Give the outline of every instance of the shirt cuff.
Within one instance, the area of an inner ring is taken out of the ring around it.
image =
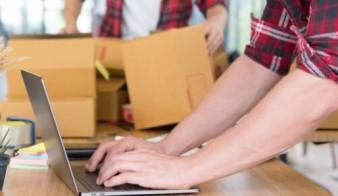
[[[228,6],[228,0],[198,0],[196,4],[198,5],[201,11],[205,16],[206,14],[208,9],[209,9],[217,5],[223,5],[227,10]]]
[[[264,52],[265,51],[260,50],[249,45],[247,45],[244,53],[247,56],[251,59],[268,69],[280,75],[285,75],[289,72],[290,66],[293,60],[293,58],[282,58],[278,56]]]
[[[285,29],[281,28],[274,24],[266,21],[257,19],[252,16],[252,23],[251,27],[252,31],[250,43],[251,44],[246,46],[245,53],[248,57],[272,71],[281,75],[286,75],[289,71],[290,66],[293,61],[295,52],[295,48],[297,41],[297,37],[293,34],[289,32]]]

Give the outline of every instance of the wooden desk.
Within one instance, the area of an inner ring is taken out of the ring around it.
[[[338,142],[338,129],[320,129],[316,131],[305,141],[310,142]]]
[[[273,195],[300,196],[312,195],[321,196],[332,195],[327,191],[316,184],[310,181],[284,164],[277,160],[272,160],[260,166],[217,181],[204,184],[200,186],[201,192],[197,195],[206,196],[224,196],[228,195],[235,196],[268,196]],[[9,169],[4,186],[3,191],[0,195],[8,196],[35,195],[72,195],[68,188],[55,176],[51,170],[47,171],[35,171],[13,170]]]
[[[161,135],[166,134],[172,129],[170,128],[166,128],[147,130],[135,130],[131,128],[123,128],[115,126],[116,125],[108,124],[101,123],[97,125],[97,129],[95,137],[91,138],[63,138],[63,142],[66,144],[80,144],[97,143],[101,143],[108,140],[114,140],[115,136],[133,136],[142,138],[146,139],[147,138],[155,137]]]

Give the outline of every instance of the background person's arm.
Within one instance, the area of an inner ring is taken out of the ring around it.
[[[61,30],[63,34],[64,33],[79,33],[79,31],[77,25],[77,20],[80,14],[83,0],[66,0],[65,3],[64,18],[65,16],[65,27]]]
[[[228,0],[196,0],[196,3],[199,8],[206,18],[205,27],[205,33],[207,38],[207,42],[208,50],[210,55],[216,52],[219,47],[224,44],[224,32],[227,22],[227,10]]]
[[[210,54],[212,54],[216,52],[224,43],[224,32],[226,27],[227,21],[227,11],[225,6],[221,5],[215,5],[208,9],[206,13],[206,16],[205,31],[207,38],[207,45],[209,53]]]
[[[194,111],[173,130],[171,134],[166,138],[161,143],[167,153],[173,155],[179,155],[221,134],[227,129],[232,126],[258,102],[281,78],[278,74],[274,73],[260,65],[243,54],[239,59],[238,58],[220,78],[197,109]]]

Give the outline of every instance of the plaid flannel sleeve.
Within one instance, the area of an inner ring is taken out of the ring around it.
[[[251,27],[252,31],[251,35],[250,44],[246,46],[245,53],[248,57],[262,65],[267,68],[281,75],[284,75],[288,73],[291,64],[293,60],[294,53],[297,41],[296,35],[290,30],[291,24],[291,20],[289,15],[286,9],[282,5],[279,1],[272,0],[268,0],[261,19],[260,20],[252,16],[252,23]]]
[[[122,14],[123,0],[107,0],[106,3],[106,12],[101,23],[99,31],[99,36],[102,37],[114,37],[118,38],[122,37]]]
[[[297,67],[302,70],[315,76],[332,80],[338,83],[338,10],[338,1],[322,0],[324,1],[312,1],[311,6],[311,12],[307,26],[306,35],[299,31],[299,29],[294,26],[292,26],[293,31],[297,34],[298,38],[297,49]]]
[[[222,5],[226,7],[227,9],[228,5],[228,0],[197,0],[196,3],[204,15],[206,15],[208,9],[216,5]]]

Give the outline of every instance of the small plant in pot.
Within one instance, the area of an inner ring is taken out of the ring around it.
[[[5,134],[1,140],[0,147],[0,190],[2,190],[6,174],[8,163],[9,165],[10,160],[10,156],[6,154],[5,153],[9,147],[8,147],[10,140],[11,139],[8,139],[9,130],[8,128]]]

